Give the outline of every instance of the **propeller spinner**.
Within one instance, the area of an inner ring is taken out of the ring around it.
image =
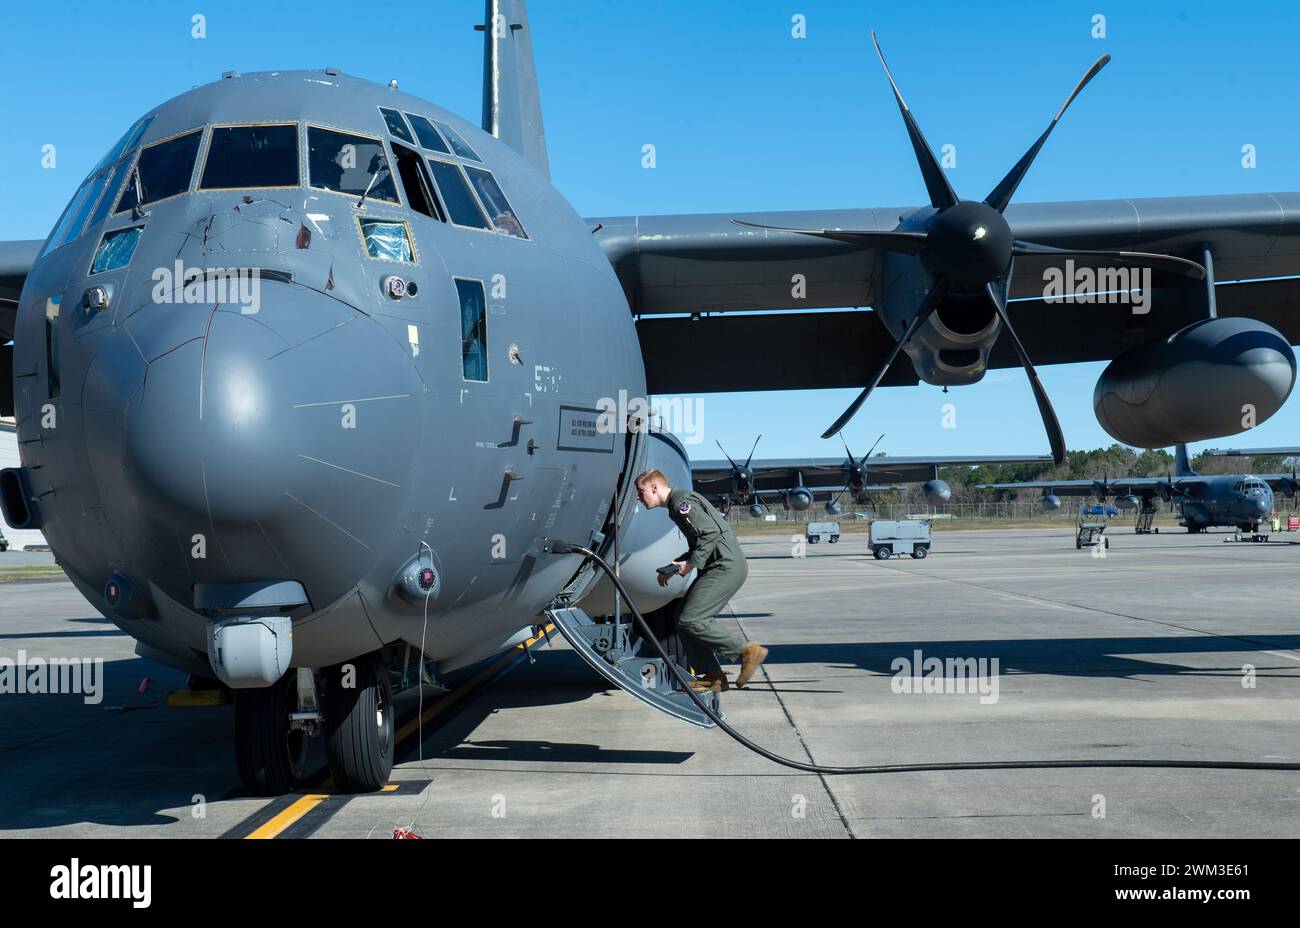
[[[903,334],[856,399],[821,436],[826,439],[837,433],[852,419],[902,350],[949,295],[983,295],[1000,319],[1027,374],[1048,436],[1054,462],[1060,464],[1064,460],[1065,444],[1059,421],[1025,348],[1012,325],[1006,307],[1012,260],[1018,256],[1036,255],[1101,257],[1113,263],[1158,268],[1203,280],[1206,269],[1192,261],[1166,255],[1132,252],[1065,249],[1016,240],[1002,213],[1058,121],[1082,89],[1111,59],[1103,54],[1083,76],[1040,137],[982,202],[960,200],[950,185],[891,74],[873,30],[872,39],[907,129],[934,212],[925,222],[924,231],[827,230],[779,228],[732,220],[740,225],[820,237],[918,257],[932,283]]]

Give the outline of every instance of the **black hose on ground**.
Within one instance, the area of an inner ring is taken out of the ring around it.
[[[632,613],[640,634],[650,643],[691,699],[720,729],[746,748],[780,765],[805,772],[834,775],[977,770],[1034,769],[1154,768],[1300,771],[1300,763],[1235,761],[1173,760],[1151,759],[999,761],[884,765],[836,767],[806,763],[777,755],[752,741],[726,723],[691,687],[689,679],[662,646],[616,574],[596,552],[576,544],[554,541],[548,545],[552,554],[580,553],[590,559],[605,572]]]

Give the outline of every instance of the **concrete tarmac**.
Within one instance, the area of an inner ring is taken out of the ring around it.
[[[365,796],[287,797],[271,801],[240,795],[233,757],[233,708],[172,709],[160,702],[185,676],[134,656],[132,641],[94,613],[66,580],[0,585],[0,657],[103,657],[104,689],[98,704],[78,695],[0,694],[0,836],[242,836],[273,819],[283,837],[388,837],[399,824],[427,837],[493,836],[710,837],[1300,837],[1300,772],[1169,769],[1041,769],[820,776],[779,767],[725,737],[661,715],[598,679],[559,638],[467,702],[461,712],[408,744],[387,792]],[[1069,525],[1058,529],[950,532],[937,536],[929,559],[873,560],[860,533],[793,555],[795,544],[772,536],[744,540],[751,576],[725,619],[772,649],[769,662],[749,688],[722,696],[730,721],[758,743],[788,757],[834,765],[1062,759],[1141,758],[1300,762],[1300,545],[1225,543],[1223,534],[1136,536],[1116,525],[1105,558],[1076,550]],[[920,659],[920,675],[933,657],[980,674],[979,679],[917,678],[903,662]]]

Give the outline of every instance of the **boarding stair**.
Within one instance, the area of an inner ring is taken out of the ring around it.
[[[585,662],[612,683],[644,702],[679,719],[704,727],[713,727],[714,723],[694,702],[650,644],[637,633],[629,614],[591,618],[581,607],[555,603],[545,610],[546,615]],[[649,614],[646,619],[670,655],[680,654],[680,646],[673,631],[667,628],[672,612],[671,607]],[[698,694],[717,715],[725,720],[718,693],[707,692]],[[680,659],[678,665],[689,680],[690,671]]]
[[[1153,527],[1154,520],[1157,513],[1157,509],[1153,497],[1144,497],[1141,508],[1136,517],[1135,534],[1150,534],[1156,531]]]

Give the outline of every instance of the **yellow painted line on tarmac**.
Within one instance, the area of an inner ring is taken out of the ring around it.
[[[329,793],[311,793],[302,796],[287,808],[248,835],[245,839],[273,839],[290,827],[308,813],[330,797]]]

